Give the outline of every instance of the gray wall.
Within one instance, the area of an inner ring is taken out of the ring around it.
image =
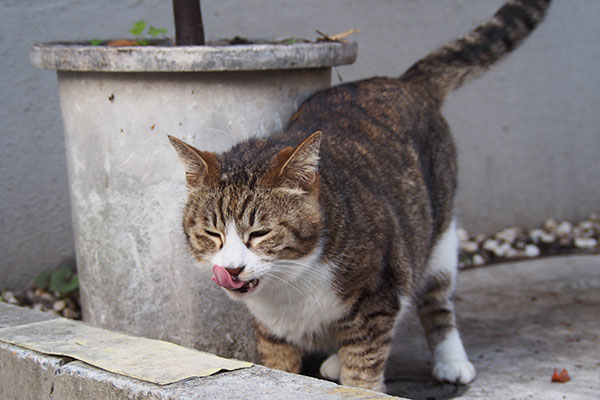
[[[600,210],[600,170],[596,161],[600,135],[600,79],[597,71],[600,64],[600,23],[600,2],[596,0],[555,0],[547,20],[517,52],[478,80],[449,97],[445,112],[459,145],[461,174],[458,208],[463,224],[473,232],[489,232],[508,225],[537,226],[547,217],[576,220]],[[170,0],[114,0],[92,1],[58,0],[5,0],[0,3],[0,86],[2,90],[0,113],[0,288],[24,285],[41,269],[55,266],[64,258],[74,253],[62,132],[54,72],[33,69],[28,62],[28,49],[32,42],[128,36],[127,30],[136,19],[144,19],[173,33]],[[355,65],[337,69],[346,82],[377,75],[397,76],[417,59],[441,44],[462,34],[491,15],[503,0],[449,0],[441,1],[405,0],[203,0],[206,34],[209,39],[239,35],[249,37],[316,37],[315,30],[335,33],[358,27],[359,58]]]

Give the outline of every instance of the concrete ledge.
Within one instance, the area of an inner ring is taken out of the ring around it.
[[[5,343],[0,341],[0,399],[6,400],[30,398],[52,398],[68,400],[95,399],[209,399],[213,400],[238,398],[251,399],[381,399],[393,397],[365,390],[345,387],[329,382],[257,366],[241,370],[221,373],[207,377],[189,379],[168,385],[162,386],[111,373],[70,358],[50,356]],[[0,328],[53,319],[50,315],[27,309],[0,303]]]

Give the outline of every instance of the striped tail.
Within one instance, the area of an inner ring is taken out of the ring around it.
[[[542,20],[552,0],[508,0],[496,13],[491,19],[476,28],[464,37],[451,42],[426,56],[408,69],[400,79],[404,81],[417,83],[428,87],[437,99],[443,101],[449,93],[460,86],[466,81],[474,77],[515,48],[523,39],[527,37]]]

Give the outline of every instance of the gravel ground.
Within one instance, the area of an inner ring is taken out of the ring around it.
[[[67,294],[63,294],[36,287],[33,282],[28,288],[19,290],[4,290],[0,296],[0,300],[14,305],[28,307],[40,311],[51,313],[55,315],[76,320],[81,320],[81,306],[79,298],[79,291],[77,290]]]
[[[516,227],[509,227],[501,230],[490,236],[482,235],[472,236],[465,230],[460,227],[458,231],[460,242],[459,268],[475,267],[491,263],[511,261],[554,255],[600,253],[599,243],[600,237],[600,214],[591,214],[586,220],[576,223],[565,221],[558,222],[553,219],[546,220],[542,227],[526,231]]]
[[[490,236],[479,234],[472,237],[465,229],[459,228],[458,232],[460,241],[459,268],[463,269],[476,267],[494,263],[534,258],[555,255],[600,253],[600,215],[593,214],[585,220],[577,223],[565,221],[558,222],[553,219],[548,219],[541,228],[532,229],[528,231],[515,227],[509,227],[501,230]],[[55,315],[77,320],[81,319],[81,308],[78,289],[68,294],[62,294],[37,287],[33,282],[28,288],[17,290],[4,289],[0,295],[0,301],[16,305],[29,307],[40,311],[49,312]]]

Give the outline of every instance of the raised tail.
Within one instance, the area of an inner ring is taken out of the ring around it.
[[[429,88],[436,98],[442,102],[449,93],[460,86],[466,81],[474,77],[515,48],[542,20],[552,0],[509,0],[499,9],[491,19],[476,28],[464,37],[453,41],[433,52],[416,63],[402,75],[401,80],[419,83]]]

